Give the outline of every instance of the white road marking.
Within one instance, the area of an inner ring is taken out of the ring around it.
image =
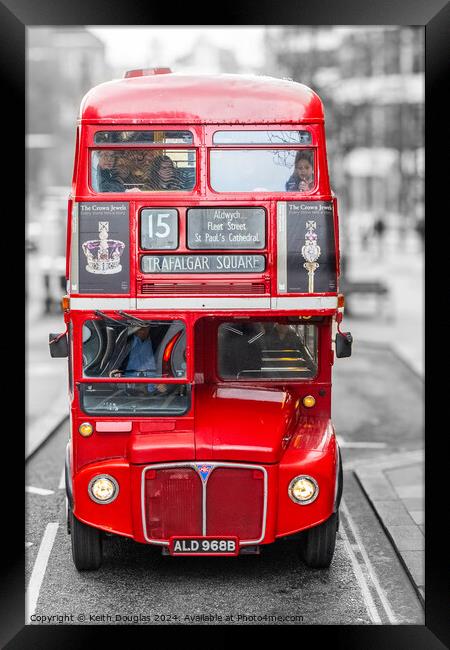
[[[49,558],[55,539],[59,524],[56,522],[50,522],[46,527],[39,549],[33,569],[25,598],[26,616],[26,623],[30,623],[30,618],[34,613],[36,608],[40,590],[43,580]]]
[[[64,489],[65,487],[65,466],[63,466],[63,467],[60,479],[58,486],[58,489]]]
[[[48,495],[54,494],[54,491],[52,490],[29,486],[26,486],[25,489],[26,492],[36,494],[47,496]]]
[[[41,376],[54,374],[54,366],[49,363],[42,363],[40,364],[30,364],[27,369],[27,376]]]
[[[339,530],[344,542],[348,554],[352,564],[354,573],[360,586],[368,613],[373,623],[381,624],[381,619],[369,589],[368,585],[349,540],[341,518]]]
[[[379,442],[352,441],[348,441],[340,436],[336,436],[339,446],[343,448],[387,448],[387,443]]]
[[[391,624],[397,624],[397,620],[383,589],[382,589],[377,577],[375,571],[366,551],[353,519],[343,498],[341,501],[341,506],[353,536],[366,566],[368,573],[375,588],[388,618]]]

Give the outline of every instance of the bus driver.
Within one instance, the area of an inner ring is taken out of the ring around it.
[[[144,326],[135,328],[128,343],[129,350],[122,363],[122,368],[115,369],[110,372],[110,377],[156,377],[156,365],[150,333],[150,326]],[[150,384],[146,386],[146,392],[151,393],[157,391],[161,393],[165,393],[167,389],[165,384]]]

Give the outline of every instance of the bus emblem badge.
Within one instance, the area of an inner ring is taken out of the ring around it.
[[[203,482],[206,482],[213,468],[213,465],[201,464],[200,464],[195,465],[195,466],[202,479]]]

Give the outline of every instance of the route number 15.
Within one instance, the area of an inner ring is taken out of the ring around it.
[[[176,249],[178,245],[178,214],[176,209],[143,209],[141,217],[141,247],[147,250],[158,249]]]

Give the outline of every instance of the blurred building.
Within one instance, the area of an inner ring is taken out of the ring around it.
[[[27,162],[26,225],[26,241],[30,259],[28,277],[28,291],[32,311],[38,309],[47,313],[54,310],[59,311],[59,301],[65,290],[65,255],[67,203],[72,177],[75,143],[76,125],[81,99],[91,87],[109,79],[103,43],[82,27],[52,28],[40,27],[27,29],[27,65],[26,158]]]
[[[407,229],[416,226],[424,217],[424,29],[420,27],[380,26],[361,27],[291,27],[267,28],[265,37],[267,73],[284,76],[312,87],[324,100],[331,178],[346,215],[347,231],[369,230],[374,221],[381,218],[401,235]]]
[[[69,191],[71,182],[76,122],[81,99],[92,86],[107,80],[108,76],[105,60],[104,44],[92,34],[82,27],[53,28],[49,27],[39,27],[27,29],[27,188],[28,196],[40,205],[49,186],[64,186]]]

